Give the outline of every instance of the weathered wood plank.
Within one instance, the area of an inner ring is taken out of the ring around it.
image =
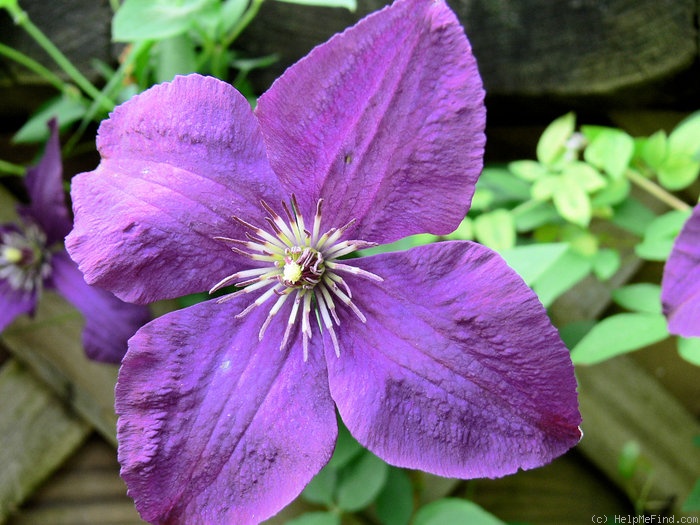
[[[61,467],[49,481],[41,486],[18,512],[8,520],[7,525],[140,525],[144,523],[140,518],[134,507],[133,502],[126,494],[126,488],[118,473],[119,469],[114,448],[94,432],[82,448]]]
[[[15,360],[9,360],[0,371],[0,434],[2,441],[0,448],[0,523],[12,512],[82,444],[91,431],[90,426],[74,414],[41,382]]]
[[[700,423],[646,371],[629,357],[619,357],[594,366],[577,368],[584,435],[579,449],[611,479],[628,493],[631,499],[650,511],[669,509],[678,512],[700,474],[700,451],[693,441],[700,435]],[[640,452],[638,468],[631,477],[624,476],[618,466],[624,447],[632,443],[638,445]]]
[[[698,55],[698,33],[694,22],[698,7],[696,0],[661,2],[654,0],[622,0],[559,2],[545,0],[449,0],[450,4],[466,27],[489,95],[504,96],[556,96],[562,99],[596,95],[609,96],[622,89],[627,93],[617,101],[626,108],[630,105],[629,91],[644,87],[636,99],[646,103],[663,94],[666,102],[672,95],[667,84],[665,94],[648,89],[655,82],[672,77],[680,71],[689,70]],[[358,13],[352,14],[340,9],[310,8],[276,2],[265,2],[260,14],[240,40],[240,45],[254,54],[276,53],[280,58],[279,65],[256,73],[263,89],[287,67],[304,55],[313,47],[366,14],[386,4],[389,0],[358,0]]]
[[[23,363],[29,366],[53,391],[60,399],[67,403],[111,443],[116,446],[116,416],[114,412],[114,389],[118,367],[94,362],[85,357],[81,343],[81,335],[84,322],[82,316],[61,298],[50,292],[44,292],[34,319],[24,316],[19,318],[1,334],[0,342]]]

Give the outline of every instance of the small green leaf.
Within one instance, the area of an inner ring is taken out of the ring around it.
[[[489,189],[493,195],[493,206],[502,206],[507,203],[524,201],[530,199],[530,185],[526,182],[520,179],[504,167],[499,166],[488,165],[484,169],[477,183],[477,191],[481,188]]]
[[[607,186],[607,180],[592,166],[583,162],[575,161],[566,164],[563,168],[562,175],[569,183],[578,185],[588,193],[592,193],[602,189]]]
[[[328,465],[329,466],[334,469],[340,469],[362,453],[364,449],[355,439],[350,433],[342,422],[343,421],[339,421],[338,430],[338,436],[336,442],[336,446],[332,457]]]
[[[179,35],[185,32],[192,26],[192,22],[198,12],[211,5],[210,0],[183,0],[176,2],[169,0],[125,0],[116,13],[112,21],[112,37],[115,42],[131,42],[145,40],[159,40]]]
[[[345,8],[350,11],[355,12],[357,8],[356,0],[276,0],[281,2],[292,3],[302,5],[315,6],[330,7]]]
[[[690,211],[686,211],[674,210],[658,217],[651,222],[645,230],[642,242],[635,247],[635,251],[638,256],[648,260],[659,261],[663,261],[667,259],[671,251],[676,238],[690,214]]]
[[[85,114],[87,110],[87,104],[83,99],[62,95],[51,99],[40,107],[40,108],[20,129],[12,138],[12,142],[17,143],[30,143],[41,142],[47,139],[49,134],[49,129],[47,124],[50,119],[56,118],[61,129],[81,119]]]
[[[623,202],[628,196],[630,192],[630,182],[626,177],[618,179],[607,181],[607,185],[599,191],[592,197],[591,201],[593,208],[598,208],[617,205]]]
[[[518,177],[526,181],[533,182],[541,177],[546,175],[548,172],[547,168],[538,162],[531,160],[520,160],[511,162],[507,165],[509,170]]]
[[[619,179],[623,176],[632,158],[634,151],[634,139],[622,130],[604,127],[589,127],[583,126],[582,131],[590,141],[584,152],[584,159],[592,165],[604,171],[614,179]]]
[[[694,365],[700,366],[700,338],[685,338],[679,337],[677,342],[679,355],[685,360]]]
[[[667,135],[663,130],[659,130],[644,140],[641,150],[641,156],[644,162],[651,168],[656,171],[659,169],[666,157],[667,153]]]
[[[532,285],[541,302],[547,307],[551,305],[555,299],[568,290],[588,275],[592,268],[592,264],[589,258],[576,253],[569,248],[549,269],[546,273],[542,274]]]
[[[637,312],[655,314],[661,314],[661,289],[659,285],[648,283],[638,283],[625,286],[615,290],[612,293],[612,298],[617,304],[630,311]]]
[[[700,511],[700,478],[698,478],[695,483],[690,493],[686,499],[683,503],[681,509],[682,512],[696,512]]]
[[[387,482],[377,498],[375,503],[376,513],[383,525],[407,525],[410,521],[413,511],[413,488],[410,480],[407,474],[403,471],[394,467],[389,468]]]
[[[566,179],[562,179],[562,182],[556,189],[553,196],[553,202],[557,210],[563,218],[575,224],[585,227],[589,224],[591,216],[591,201],[586,191],[576,184]]]
[[[538,243],[529,245],[513,247],[500,253],[509,266],[515,270],[527,284],[531,286],[542,275],[548,272],[551,268],[564,254],[569,248],[567,243],[556,243],[542,244]]]
[[[615,212],[612,219],[612,223],[638,236],[642,237],[649,226],[657,217],[653,211],[634,198],[630,198],[623,201],[615,208]]]
[[[468,217],[465,217],[460,224],[457,229],[453,232],[444,237],[447,240],[471,240],[474,238],[473,223],[472,219]]]
[[[430,503],[419,509],[414,518],[413,525],[454,525],[458,524],[479,525],[505,525],[505,523],[476,504],[470,501],[456,498],[445,498]]]
[[[339,473],[338,485],[336,494],[338,507],[345,511],[352,512],[365,508],[376,498],[385,485],[388,474],[388,465],[383,461],[367,451],[364,452],[345,466]]]
[[[546,175],[536,180],[533,184],[531,190],[531,195],[533,199],[540,201],[547,201],[551,200],[554,194],[561,184],[561,177],[558,175]]]
[[[308,512],[286,522],[285,525],[340,525],[341,520],[339,515],[331,512],[318,511],[314,512]]]
[[[700,151],[700,110],[689,116],[676,126],[676,127],[670,134],[668,138],[668,156],[685,155],[695,159],[696,161],[700,161],[698,154]]]
[[[474,219],[474,232],[477,240],[481,243],[497,251],[499,251],[511,248],[515,245],[516,236],[514,220],[509,211],[502,209],[486,213],[480,215]]]
[[[641,448],[638,442],[634,441],[628,441],[623,446],[618,459],[618,471],[623,478],[627,479],[631,479],[634,475],[638,468],[639,462],[641,455]]]
[[[619,254],[617,251],[610,249],[600,249],[594,256],[592,263],[593,263],[593,271],[597,278],[602,281],[610,279],[618,270],[621,264],[621,259]]]
[[[338,475],[337,470],[327,464],[311,481],[304,489],[301,494],[304,499],[310,502],[329,506],[333,503],[335,491],[337,484]]]
[[[488,188],[482,186],[476,187],[476,189],[472,198],[470,209],[472,211],[480,211],[485,210],[491,207],[495,197],[493,191]]]
[[[664,188],[674,191],[685,188],[694,182],[697,177],[700,170],[700,163],[687,155],[678,154],[676,155],[670,155],[658,169],[657,174],[659,182]]]
[[[567,142],[574,132],[575,126],[575,115],[571,112],[558,118],[547,127],[538,141],[536,152],[537,158],[542,164],[549,165],[553,165],[562,160],[566,152],[566,146]]]
[[[572,351],[571,356],[574,363],[578,365],[590,365],[602,362],[613,357],[639,349],[660,341],[668,337],[665,317],[660,314],[638,313],[623,313],[604,318],[580,341]]]
[[[395,242],[361,250],[357,252],[360,256],[365,256],[374,255],[380,253],[385,253],[399,251],[404,251],[414,247],[432,243],[438,241],[440,237],[430,234],[417,234],[411,236],[405,237]]]
[[[551,202],[545,202],[530,201],[524,205],[516,208],[511,211],[514,218],[517,232],[528,232],[546,224],[558,221],[559,215]]]

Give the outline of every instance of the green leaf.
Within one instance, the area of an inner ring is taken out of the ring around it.
[[[597,278],[602,281],[610,279],[618,270],[621,264],[621,259],[619,253],[612,249],[602,249],[597,251],[593,258],[593,267],[592,269]]]
[[[381,253],[385,253],[399,251],[404,251],[414,247],[432,243],[438,241],[440,237],[430,234],[418,234],[406,237],[405,237],[395,242],[361,250],[357,252],[360,256],[367,256]]]
[[[71,96],[62,95],[58,97],[50,99],[47,103],[43,104],[40,108],[22,127],[12,138],[12,142],[17,143],[32,143],[41,142],[47,139],[49,135],[48,121],[52,118],[56,118],[61,129],[81,119],[85,114],[87,110],[87,105],[83,99],[71,97]]]
[[[342,421],[339,421],[338,428],[338,437],[336,441],[336,446],[332,457],[328,465],[330,467],[334,469],[339,469],[343,467],[352,460],[360,455],[364,451],[363,447],[359,444],[346,428]]]
[[[518,246],[501,252],[502,256],[509,266],[515,270],[530,287],[544,274],[550,271],[557,261],[568,251],[569,247],[567,243],[550,243],[548,244],[534,244],[522,246]]]
[[[657,174],[659,182],[664,188],[674,191],[685,188],[694,182],[700,170],[700,163],[688,155],[676,154],[678,155],[670,155],[658,169]]]
[[[356,0],[276,0],[287,3],[292,3],[302,5],[315,6],[330,7],[345,8],[350,11],[355,12],[357,8]]]
[[[125,0],[116,13],[112,21],[112,37],[115,42],[131,42],[143,40],[159,40],[179,35],[188,30],[192,25],[193,20],[198,12],[211,5],[210,0]]]
[[[590,365],[598,363],[619,355],[639,349],[660,341],[668,337],[665,317],[660,314],[638,313],[622,313],[605,318],[594,327],[576,346],[572,351],[571,356],[574,363],[578,365]]]
[[[387,482],[377,498],[375,504],[375,509],[378,517],[383,525],[407,525],[410,521],[413,511],[413,488],[410,480],[408,476],[404,471],[394,467],[391,467],[388,472]]]
[[[576,253],[569,248],[552,266],[533,283],[532,287],[538,296],[541,302],[547,307],[551,305],[555,299],[568,290],[588,275],[592,268],[592,264],[589,258]]]
[[[655,314],[661,314],[661,288],[658,284],[644,283],[638,283],[622,287],[613,291],[612,296],[613,301],[625,309],[636,312]]]
[[[700,511],[700,478],[696,480],[696,481],[690,493],[686,499],[683,503],[681,509],[682,512],[695,512]]]
[[[352,512],[365,508],[376,499],[386,482],[388,474],[388,465],[383,461],[367,451],[364,452],[348,464],[340,471],[336,495],[338,507],[345,511]]]
[[[653,211],[634,198],[623,200],[616,208],[612,219],[612,223],[638,236],[642,237],[649,226],[657,217]]]
[[[479,525],[505,525],[505,523],[486,511],[482,508],[471,501],[454,498],[445,498],[430,503],[419,509],[414,518],[413,525],[454,525],[458,524]]]
[[[668,137],[668,156],[685,155],[700,161],[698,154],[700,151],[700,111],[697,111],[678,124]]]
[[[285,525],[340,525],[341,521],[340,516],[331,512],[318,511],[314,512],[308,512],[286,522]]]
[[[622,178],[632,158],[634,151],[634,140],[630,135],[619,129],[600,127],[595,128],[583,126],[581,131],[589,140],[589,144],[584,151],[584,159],[592,165],[604,171],[614,179]]]
[[[528,232],[543,225],[554,222],[559,221],[559,215],[551,202],[544,202],[530,201],[523,205],[512,210],[512,214],[515,222],[517,232]]]
[[[556,189],[553,196],[553,202],[557,210],[563,218],[575,224],[585,227],[589,224],[591,216],[591,201],[586,191],[576,184],[566,179],[562,179],[562,182]]]
[[[336,469],[327,464],[311,481],[303,490],[301,496],[309,502],[331,506],[334,500],[335,491],[337,484],[338,473]]]
[[[555,192],[561,185],[561,177],[558,175],[546,175],[536,180],[531,187],[531,197],[536,200],[541,201],[547,201],[551,200]]]
[[[155,59],[155,82],[159,83],[170,81],[178,74],[185,74],[196,72],[197,68],[197,60],[193,42],[183,34],[178,36],[166,39],[159,42],[155,45],[152,51]]]
[[[477,192],[481,187],[490,190],[493,195],[493,206],[502,206],[507,203],[527,201],[530,197],[530,185],[517,177],[506,168],[499,166],[488,165],[484,169],[477,183]]]
[[[567,142],[574,132],[575,126],[575,115],[571,112],[558,118],[547,127],[538,141],[536,152],[537,158],[542,164],[549,165],[554,165],[565,157]]]
[[[494,250],[499,251],[511,248],[515,245],[516,236],[514,220],[509,211],[502,209],[482,214],[474,219],[474,232],[478,241]]]
[[[592,166],[583,162],[575,161],[566,164],[563,168],[562,175],[569,183],[578,185],[588,193],[593,193],[607,186],[607,180]]]
[[[685,360],[693,365],[700,366],[700,338],[687,338],[679,337],[677,343],[679,355]]]
[[[614,179],[616,180],[607,181],[607,185],[599,191],[592,197],[591,201],[593,208],[598,208],[617,205],[623,202],[629,194],[630,190],[630,181],[626,178]]]
[[[466,216],[455,231],[444,237],[447,240],[471,240],[474,238],[473,223],[472,219]]]
[[[526,181],[533,182],[549,173],[548,172],[547,168],[538,162],[533,160],[520,160],[511,162],[507,165],[509,170],[518,177]]]
[[[663,130],[659,130],[644,140],[641,150],[641,156],[644,162],[651,168],[656,171],[660,168],[667,155],[667,135]]]
[[[687,211],[674,210],[658,217],[651,222],[645,230],[642,242],[635,247],[635,251],[638,256],[648,260],[659,261],[663,261],[667,259],[677,236],[691,212]]]

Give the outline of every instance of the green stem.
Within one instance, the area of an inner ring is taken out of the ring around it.
[[[146,40],[135,43],[130,51],[115,73],[110,78],[102,90],[102,95],[106,98],[110,98],[118,85],[122,82],[133,63],[154,44],[152,40]],[[70,153],[79,141],[88,125],[94,118],[100,108],[98,102],[94,101],[85,114],[78,129],[65,144],[64,151],[65,154]]]
[[[6,161],[0,160],[0,172],[5,173],[11,175],[23,176],[26,172],[26,168],[22,166]]]
[[[252,0],[251,4],[241,17],[228,35],[222,43],[222,48],[227,49],[232,44],[255,17],[257,15],[264,0]]]
[[[1,43],[0,44],[0,54],[18,63],[37,74],[60,91],[65,91],[66,87],[65,83],[55,74],[35,60],[20,52]]]
[[[660,186],[633,170],[629,169],[625,172],[625,176],[632,182],[645,191],[670,207],[677,210],[684,211],[691,209],[690,205],[668,192]]]
[[[105,110],[110,110],[115,106],[112,102],[104,97],[100,92],[63,54],[40,29],[31,22],[26,12],[20,8],[17,0],[3,3],[4,6],[13,18],[15,23],[24,29],[44,50],[65,73],[88,95],[103,106]]]

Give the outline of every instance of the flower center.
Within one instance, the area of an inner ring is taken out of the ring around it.
[[[218,302],[224,302],[244,294],[260,291],[259,297],[235,317],[241,318],[273,297],[278,297],[270,309],[268,315],[259,332],[260,341],[272,320],[289,298],[293,297],[292,307],[280,348],[285,349],[292,328],[300,316],[304,360],[308,360],[308,348],[312,335],[310,318],[312,309],[316,312],[320,330],[325,327],[332,339],[336,355],[340,353],[334,326],[341,324],[336,312],[337,303],[345,305],[363,322],[367,322],[364,316],[352,301],[352,294],[347,284],[340,274],[346,273],[379,282],[384,279],[376,275],[351,265],[340,263],[338,259],[356,250],[373,246],[375,244],[359,240],[340,240],[347,229],[354,223],[354,219],[341,228],[332,228],[321,235],[322,198],[318,202],[312,228],[308,231],[295,199],[292,195],[291,208],[282,202],[285,219],[264,202],[260,203],[269,214],[266,218],[272,232],[264,230],[237,217],[233,218],[252,233],[246,233],[247,240],[216,237],[216,239],[232,244],[231,250],[263,265],[235,273],[223,279],[211,289],[210,294],[228,285],[234,285],[242,289],[220,298]]]
[[[36,225],[30,224],[24,230],[14,229],[0,233],[0,279],[6,280],[12,289],[30,292],[40,288],[44,280],[50,273],[50,255],[46,248],[46,238],[44,234]]]

